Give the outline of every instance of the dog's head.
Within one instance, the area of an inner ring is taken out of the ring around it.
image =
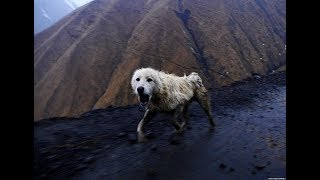
[[[149,102],[154,93],[156,93],[158,90],[158,84],[159,80],[157,75],[157,71],[154,70],[150,68],[142,68],[137,70],[136,70],[133,75],[131,81],[131,85],[135,94],[138,95],[138,99],[140,103],[141,106],[146,106]]]

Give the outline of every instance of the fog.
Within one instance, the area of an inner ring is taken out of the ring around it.
[[[39,0],[34,0],[34,34],[36,34],[46,29],[74,10],[92,1],[93,0]]]

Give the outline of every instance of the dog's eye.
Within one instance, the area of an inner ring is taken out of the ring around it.
[[[148,77],[147,81],[150,82],[153,80],[149,78]]]
[[[140,81],[140,78],[137,78],[136,81]]]

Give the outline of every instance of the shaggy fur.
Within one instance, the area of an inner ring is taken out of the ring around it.
[[[202,80],[197,73],[193,72],[187,76],[180,77],[173,74],[169,74],[149,68],[142,68],[135,71],[132,78],[131,83],[134,93],[136,94],[141,105],[146,107],[146,111],[143,118],[140,122],[137,129],[139,142],[145,141],[146,139],[142,130],[144,126],[148,123],[157,112],[173,112],[173,116],[172,123],[177,132],[182,132],[185,128],[189,119],[187,113],[188,106],[192,100],[196,100],[204,110],[208,116],[208,119],[213,128],[215,126],[210,109],[211,109],[209,97],[206,88],[202,85]],[[184,121],[181,125],[177,121],[178,117],[183,113]]]

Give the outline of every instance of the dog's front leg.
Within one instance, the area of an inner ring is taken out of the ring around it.
[[[143,128],[154,116],[156,112],[157,111],[153,110],[147,109],[142,120],[139,123],[137,128],[138,138],[138,142],[145,142],[147,140],[142,130],[143,130]]]

